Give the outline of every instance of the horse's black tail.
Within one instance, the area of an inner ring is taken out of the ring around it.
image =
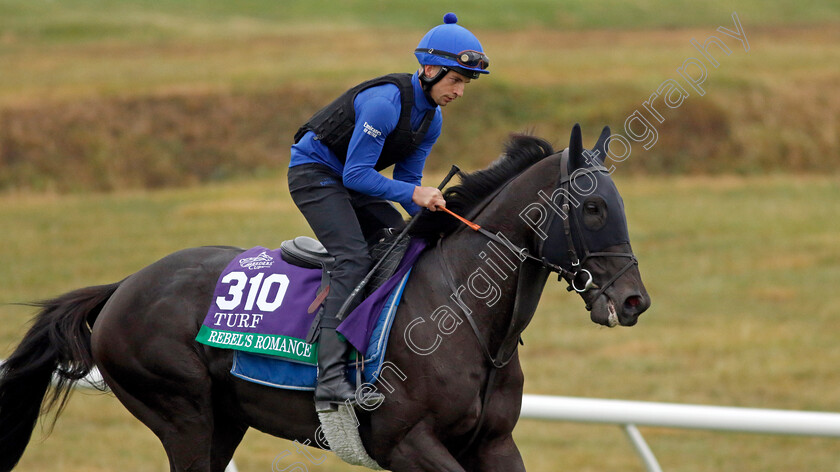
[[[92,357],[89,328],[106,302],[118,288],[119,283],[97,286],[80,289],[54,299],[32,304],[41,308],[24,339],[7,360],[0,365],[0,472],[10,471],[20,459],[29,441],[39,415],[57,406],[56,418],[64,408],[73,384],[86,376],[94,366]],[[44,403],[54,372],[56,376],[55,386]]]

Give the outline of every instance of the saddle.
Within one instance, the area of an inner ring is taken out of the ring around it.
[[[305,236],[299,236],[292,240],[286,240],[281,243],[281,257],[287,262],[305,268],[321,268],[328,272],[334,263],[334,257],[330,256],[322,244],[318,241],[312,238]]]
[[[305,236],[299,236],[291,240],[281,242],[281,257],[286,262],[303,268],[318,269],[322,270],[321,284],[317,296],[309,310],[313,311],[320,306],[323,311],[322,304],[328,293],[331,273],[335,263],[335,258],[329,254],[323,245],[315,239]],[[384,228],[368,241],[370,257],[376,266],[363,293],[366,298],[389,279],[395,272],[409,245],[409,238],[403,238],[391,252],[386,254],[400,233],[394,228]],[[312,324],[307,335],[307,342],[314,342],[320,324],[321,312],[319,312]],[[382,257],[387,257],[381,264],[376,264]]]
[[[321,290],[329,285],[329,278],[336,259],[331,256],[320,242],[310,237],[304,236],[299,236],[291,240],[287,240],[281,243],[281,257],[288,263],[305,268],[321,268],[323,272]],[[373,292],[392,276],[396,270],[409,244],[409,238],[403,238],[380,265],[372,275],[365,289],[365,297]],[[368,241],[370,255],[374,264],[384,257],[400,233],[395,228],[383,228],[375,237]]]

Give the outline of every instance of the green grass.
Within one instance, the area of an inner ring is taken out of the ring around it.
[[[5,0],[0,7],[0,28],[31,40],[83,42],[91,40],[120,38],[152,40],[183,36],[241,32],[245,29],[260,31],[278,26],[322,25],[347,24],[375,28],[385,26],[401,28],[426,29],[440,21],[444,12],[453,11],[459,15],[460,23],[470,28],[483,29],[520,30],[535,27],[560,30],[617,29],[645,29],[706,26],[728,17],[734,11],[751,18],[753,24],[794,24],[835,21],[840,19],[840,8],[836,3],[818,0],[806,2],[787,0],[764,2],[757,0],[694,2],[676,2],[664,0],[648,0],[630,3],[611,0],[594,5],[584,0],[555,1],[549,0],[523,0],[513,4],[499,0],[464,0],[456,3],[437,0],[410,3],[379,0],[351,0],[336,2],[326,0],[277,2],[268,0],[240,0],[229,2],[215,2],[210,0],[164,1],[142,0],[85,0],[64,4],[40,0]]]
[[[627,209],[633,245],[654,304],[636,327],[610,330],[592,325],[579,299],[550,281],[521,351],[528,393],[751,407],[840,411],[840,349],[836,341],[840,317],[840,295],[834,286],[840,278],[840,209],[831,203],[840,200],[840,187],[834,179],[813,177],[715,178],[635,178],[618,181]],[[0,220],[8,230],[1,233],[0,303],[41,299],[79,287],[118,280],[168,253],[184,247],[207,244],[278,247],[281,240],[309,232],[287,195],[284,175],[197,188],[100,196],[8,195],[0,198]],[[76,394],[49,439],[32,443],[18,471],[164,470],[165,457],[154,436],[135,420],[111,396]],[[642,428],[665,470],[694,471],[835,470],[838,458],[836,440]],[[523,421],[515,431],[529,471],[582,470],[643,470],[619,427]],[[236,457],[240,470],[270,470],[274,457],[293,447],[286,442],[251,431]],[[0,357],[5,357],[23,334],[30,310],[16,306],[0,307]],[[309,470],[356,470],[332,460]],[[301,458],[290,454],[282,464],[289,465]]]

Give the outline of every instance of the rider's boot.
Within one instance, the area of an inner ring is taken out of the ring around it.
[[[335,410],[339,404],[357,405],[356,391],[346,377],[345,368],[351,349],[349,344],[341,338],[334,328],[321,327],[319,338],[318,365],[318,381],[314,396],[316,409],[319,412]],[[378,392],[364,394],[363,402],[365,407],[370,408],[377,406],[384,400],[384,395]]]

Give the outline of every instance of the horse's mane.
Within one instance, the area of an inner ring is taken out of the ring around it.
[[[480,203],[496,190],[534,164],[554,153],[552,145],[543,139],[527,135],[513,134],[506,144],[504,154],[487,168],[471,173],[460,175],[461,179],[460,183],[443,191],[447,208],[460,215],[466,216]],[[409,233],[413,236],[433,241],[453,232],[462,224],[451,216],[441,211],[432,212],[424,210]]]

